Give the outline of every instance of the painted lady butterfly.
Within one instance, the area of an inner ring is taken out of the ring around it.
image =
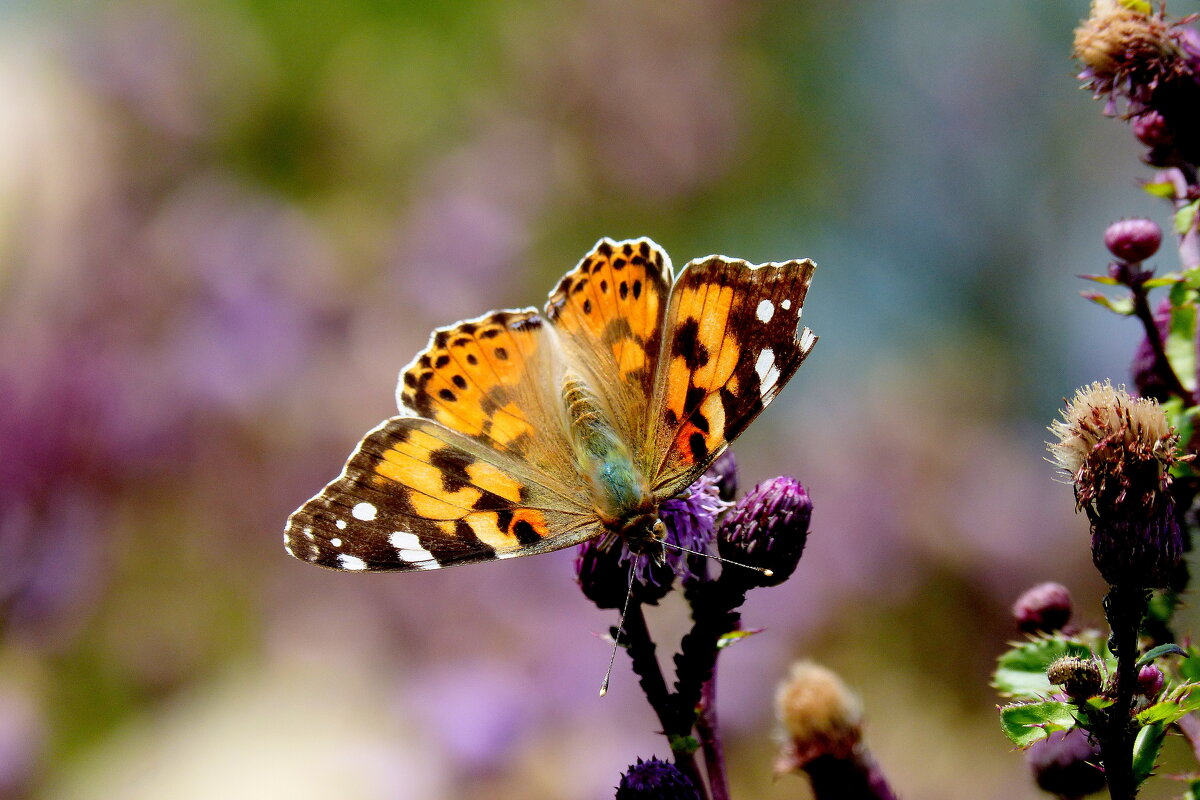
[[[323,567],[345,570],[422,570],[541,553],[576,545],[601,535],[624,538],[633,550],[661,557],[659,504],[685,490],[779,393],[813,347],[816,337],[798,321],[815,266],[810,260],[754,265],[717,255],[692,261],[674,278],[668,255],[647,238],[617,242],[605,238],[558,284],[544,309],[501,310],[435,330],[427,347],[403,370],[397,392],[401,412],[365,435],[339,477],[290,516],[284,535],[285,550],[295,557]]]

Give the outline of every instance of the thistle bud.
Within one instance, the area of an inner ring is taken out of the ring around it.
[[[1084,730],[1078,728],[1066,731],[1056,731],[1026,750],[1026,758],[1038,787],[1044,791],[1066,798],[1082,797],[1102,790],[1107,786],[1104,774],[1097,765],[1100,761],[1099,747],[1090,740]]]
[[[1073,699],[1084,700],[1099,694],[1103,685],[1103,678],[1098,664],[1093,660],[1070,656],[1064,656],[1051,663],[1047,670],[1047,677],[1050,683],[1063,686],[1067,695]]]
[[[810,662],[799,662],[793,666],[791,674],[776,690],[776,712],[782,728],[782,745],[775,769],[777,774],[803,771],[809,777],[815,800],[895,800],[895,796],[863,741],[863,710],[859,700],[833,672]]]
[[[700,795],[692,781],[673,764],[654,758],[644,761],[638,757],[637,762],[628,769],[622,776],[615,795],[616,800],[699,800]]]
[[[1153,664],[1148,664],[1140,668],[1137,679],[1138,693],[1150,699],[1157,697],[1162,690],[1165,684],[1164,676],[1161,670]]]
[[[1072,611],[1072,601],[1068,589],[1060,583],[1046,582],[1031,588],[1021,595],[1013,605],[1012,612],[1018,627],[1022,632],[1029,633],[1053,632],[1062,629],[1070,619]]]
[[[739,501],[724,517],[718,535],[718,551],[722,558],[771,571],[771,575],[732,567],[722,574],[739,575],[738,579],[756,586],[774,586],[786,580],[796,568],[806,543],[812,511],[812,502],[803,486],[793,478],[782,476],[759,484]]]
[[[863,709],[860,701],[832,671],[811,662],[798,662],[793,667],[790,675],[778,688],[776,694],[776,712],[783,729],[784,747],[775,771],[786,772],[802,768],[809,762],[821,756],[831,756],[841,759],[851,758],[862,738]]]
[[[1131,218],[1117,221],[1107,228],[1104,237],[1105,245],[1114,256],[1123,261],[1131,263],[1144,261],[1154,255],[1159,249],[1162,239],[1161,229],[1157,223],[1145,218]]]

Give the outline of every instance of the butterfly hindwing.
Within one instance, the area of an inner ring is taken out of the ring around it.
[[[670,259],[663,250],[647,238],[619,241],[604,238],[560,281],[546,305],[546,316],[558,333],[566,357],[577,370],[583,373],[604,398],[616,429],[625,442],[643,441],[651,416],[649,407],[672,275]]]
[[[550,551],[584,542],[598,533],[598,519],[574,497],[565,496],[544,485],[528,466],[430,421],[413,417],[394,417],[370,432],[352,455],[341,475],[290,517],[285,532],[285,548],[296,557],[324,567],[347,570],[398,571],[428,569]]]
[[[713,256],[688,263],[675,280],[664,326],[666,339],[661,350],[651,408],[657,423],[646,446],[647,477],[656,496],[669,497],[687,487],[717,457],[776,396],[810,351],[817,338],[799,323],[802,307],[816,265],[807,260],[755,265],[721,256]]]

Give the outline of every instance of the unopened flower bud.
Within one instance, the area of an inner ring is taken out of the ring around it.
[[[1165,681],[1162,671],[1153,664],[1147,664],[1140,669],[1137,677],[1138,693],[1150,699],[1157,697],[1164,687]]]
[[[862,735],[863,714],[860,701],[833,672],[809,662],[794,664],[790,677],[780,684],[776,694],[776,711],[782,726],[782,746],[776,765],[776,774],[802,772],[808,776],[815,800],[896,800],[887,780],[867,748]]]
[[[761,483],[748,493],[725,515],[718,533],[718,551],[722,558],[770,571],[766,574],[731,566],[726,567],[726,574],[740,575],[739,580],[754,586],[773,586],[783,582],[794,572],[806,543],[812,511],[812,502],[803,486],[793,478],[782,476]]]
[[[1140,115],[1133,121],[1132,126],[1134,134],[1139,141],[1150,147],[1165,147],[1172,143],[1173,137],[1164,117],[1157,110],[1151,110]]]
[[[639,758],[622,776],[615,795],[616,800],[699,800],[700,795],[692,781],[673,764],[653,757],[645,761]]]
[[[1100,748],[1089,739],[1086,731],[1078,728],[1065,731],[1055,731],[1045,739],[1036,743],[1026,751],[1026,758],[1038,787],[1044,791],[1065,798],[1081,797],[1103,790],[1106,785],[1105,775],[1097,765],[1100,761]]]
[[[1085,659],[1073,656],[1064,656],[1051,663],[1047,670],[1047,678],[1051,684],[1061,685],[1068,696],[1074,699],[1083,700],[1099,694],[1103,685],[1103,678],[1098,664],[1093,659]]]
[[[1104,236],[1105,245],[1113,255],[1122,261],[1132,263],[1144,261],[1154,255],[1161,245],[1162,235],[1160,226],[1154,221],[1144,218],[1129,218],[1112,223],[1107,229]]]
[[[1018,627],[1022,632],[1029,633],[1053,632],[1062,629],[1070,619],[1072,611],[1072,601],[1068,589],[1060,583],[1046,582],[1037,585],[1024,592],[1013,605],[1012,612]]]
[[[851,758],[862,737],[863,710],[859,698],[851,692],[835,673],[811,662],[797,662],[788,678],[779,685],[776,694],[776,712],[783,729],[784,746],[776,772],[787,772],[802,768],[811,761],[824,755],[841,759]]]

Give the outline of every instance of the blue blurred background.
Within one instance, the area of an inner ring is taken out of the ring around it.
[[[808,797],[800,778],[772,779],[772,689],[796,657],[836,668],[866,701],[869,743],[900,794],[914,799],[1039,797],[999,728],[987,676],[1013,629],[1007,606],[1031,582],[1055,578],[1071,587],[1084,620],[1100,620],[1101,584],[1090,568],[1085,523],[1044,459],[1045,426],[1078,384],[1126,375],[1137,327],[1080,300],[1077,273],[1104,270],[1103,228],[1120,215],[1163,213],[1135,184],[1146,175],[1130,132],[1077,87],[1068,53],[1080,2],[595,2],[142,1],[94,3],[13,2],[0,9],[0,779],[1,798],[606,798],[627,764],[668,750],[623,658],[608,698],[596,698],[614,614],[595,610],[573,585],[570,553],[405,577],[330,574],[288,558],[280,545],[285,516],[336,474],[360,434],[393,412],[395,376],[437,326],[493,308],[535,304],[599,237],[654,237],[679,264],[714,251],[758,261],[810,256],[820,264],[804,319],[822,340],[792,385],[736,447],[744,486],[783,472],[800,477],[816,502],[810,547],[789,583],[750,595],[744,621],[768,630],[722,655],[719,706],[736,798]],[[682,603],[669,601],[650,619],[666,654],[688,622]]]

